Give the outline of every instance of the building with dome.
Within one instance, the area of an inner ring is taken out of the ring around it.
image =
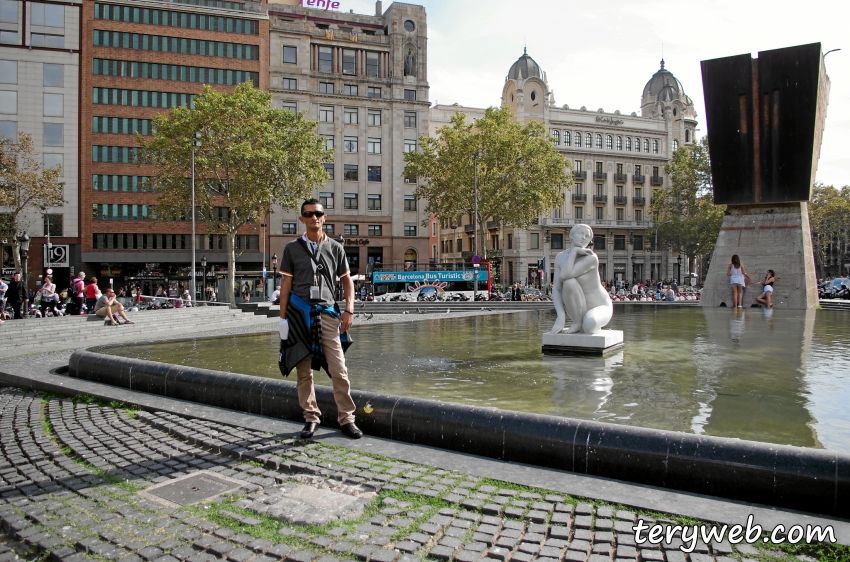
[[[654,246],[654,226],[648,215],[652,189],[669,185],[663,169],[674,151],[684,144],[692,144],[697,123],[694,105],[681,83],[665,66],[664,60],[643,88],[639,114],[557,105],[545,72],[526,51],[510,67],[502,90],[501,104],[511,108],[520,122],[538,120],[545,124],[558,150],[573,163],[574,188],[564,192],[563,204],[539,217],[532,229],[503,228],[493,222],[488,222],[487,255],[494,269],[494,280],[503,284],[519,283],[544,287],[551,283],[555,255],[567,247],[569,230],[576,224],[589,224],[594,230],[594,248],[600,259],[601,279],[627,282],[679,277],[684,273],[676,256]],[[438,260],[445,263],[470,259],[473,254],[473,226],[465,224],[441,229]],[[431,109],[430,132],[433,136],[459,110],[472,119],[483,116],[485,109],[451,105],[436,105]]]

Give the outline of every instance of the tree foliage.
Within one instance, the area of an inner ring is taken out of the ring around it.
[[[850,239],[850,191],[850,186],[845,186],[840,189],[815,182],[812,192],[812,197],[808,209],[813,248],[819,270],[819,277],[825,277],[825,267],[827,263],[830,246],[838,247],[838,255],[840,262],[845,257]]]
[[[141,163],[153,164],[154,170],[150,175],[154,190],[160,194],[155,214],[158,220],[174,221],[191,217],[191,152],[193,135],[200,132],[200,147],[195,148],[196,218],[204,222],[208,233],[224,234],[227,242],[229,290],[226,295],[227,302],[231,302],[235,280],[235,252],[237,231],[251,221],[259,222],[270,213],[273,205],[294,209],[328,178],[323,163],[333,159],[332,153],[324,149],[324,142],[316,132],[316,123],[303,114],[271,107],[272,94],[254,89],[252,84],[246,82],[237,87],[232,95],[205,86],[203,93],[195,97],[194,110],[179,106],[154,118],[154,135],[149,139],[139,135],[138,139],[143,149]],[[226,212],[217,212],[223,206]]]
[[[684,146],[675,151],[670,161],[665,167],[665,172],[670,179],[670,189],[654,189],[650,209],[658,233],[659,245],[663,242],[674,250],[699,258],[710,256],[715,246],[723,220],[724,208],[713,203],[712,186],[707,136],[698,142]]]
[[[486,240],[486,219],[512,227],[528,228],[537,216],[562,203],[562,190],[572,185],[572,176],[567,174],[570,164],[554,147],[543,125],[538,122],[519,124],[508,108],[490,108],[485,111],[485,117],[469,124],[464,113],[458,112],[452,117],[451,124],[438,129],[436,137],[420,136],[421,151],[405,153],[405,174],[420,179],[415,195],[428,201],[426,211],[444,218],[455,219],[473,210],[474,172],[473,154],[480,151],[477,164],[479,240]],[[478,243],[486,258],[485,244]]]
[[[31,135],[19,131],[17,141],[6,137],[0,137],[0,207],[6,208],[0,217],[0,238],[8,239],[12,242],[15,268],[21,270],[20,250],[16,235],[30,227],[26,219],[29,214],[50,207],[64,205],[63,192],[64,182],[60,181],[61,167],[45,169],[40,155],[35,152]]]

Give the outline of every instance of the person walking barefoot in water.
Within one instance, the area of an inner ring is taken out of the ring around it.
[[[736,254],[732,256],[731,261],[727,269],[727,275],[730,279],[730,283],[733,294],[733,308],[743,308],[743,295],[742,291],[746,281],[745,278],[746,273],[743,265],[740,260],[739,256]]]

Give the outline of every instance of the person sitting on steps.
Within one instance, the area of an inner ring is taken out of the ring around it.
[[[123,318],[125,324],[135,324],[126,315],[123,305],[118,302],[111,286],[97,301],[95,305],[94,312],[98,317],[106,318],[106,325],[119,326],[118,315]]]

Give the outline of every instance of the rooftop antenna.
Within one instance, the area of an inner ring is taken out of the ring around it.
[[[525,37],[524,38],[524,55],[527,55],[527,41]]]

